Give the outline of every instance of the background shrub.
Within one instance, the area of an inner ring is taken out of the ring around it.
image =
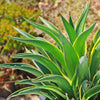
[[[1,56],[4,52],[5,51],[7,52],[5,53],[12,52],[15,48],[18,52],[19,51],[23,49],[22,46],[24,44],[17,42],[15,42],[11,40],[10,41],[6,35],[16,36],[21,37],[21,36],[18,32],[14,30],[12,26],[14,26],[23,30],[31,34],[36,36],[36,33],[33,32],[33,27],[26,22],[24,21],[22,17],[28,18],[29,19],[33,19],[31,20],[35,21],[37,20],[37,16],[40,14],[40,10],[35,11],[33,8],[33,10],[31,9],[24,8],[19,5],[13,3],[9,4],[0,2],[0,7],[1,5],[0,12],[0,40],[1,50],[0,48]]]

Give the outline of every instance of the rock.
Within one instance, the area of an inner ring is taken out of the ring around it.
[[[29,100],[40,100],[38,96],[36,95],[34,95],[30,97],[31,99]]]

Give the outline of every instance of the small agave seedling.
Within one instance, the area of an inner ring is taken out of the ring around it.
[[[39,37],[34,37],[27,33],[21,30],[14,27],[18,32],[24,36],[24,38],[20,38],[8,36],[11,38],[15,40],[35,46],[39,51],[40,53],[33,51],[28,51],[27,49],[27,53],[24,53],[13,55],[14,58],[25,58],[32,59],[36,67],[32,65],[19,63],[5,64],[0,64],[0,68],[4,67],[9,68],[13,68],[23,70],[35,75],[38,78],[34,79],[29,79],[16,81],[15,85],[16,84],[27,84],[31,85],[31,86],[24,88],[21,89],[11,94],[8,98],[8,99],[15,96],[29,94],[35,94],[42,95],[52,100],[100,100],[100,72],[99,68],[100,62],[100,30],[96,33],[92,42],[91,45],[88,55],[86,55],[87,51],[87,49],[86,40],[88,36],[92,31],[94,28],[96,23],[95,23],[89,28],[85,30],[84,31],[85,24],[89,9],[90,5],[91,4],[87,4],[85,8],[76,25],[73,24],[71,17],[69,18],[69,22],[62,16],[61,16],[63,23],[68,35],[69,39],[68,39],[62,34],[60,30],[59,30],[51,23],[44,19],[40,17],[40,18],[46,26],[41,25],[30,21],[30,20],[24,18],[24,19],[35,27],[41,30],[51,36],[56,42],[57,46],[54,45],[48,42],[44,39]]]

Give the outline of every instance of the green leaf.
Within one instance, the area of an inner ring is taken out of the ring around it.
[[[35,83],[39,83],[37,82],[41,83],[40,82],[50,81],[56,83],[61,89],[67,93],[69,94],[67,95],[73,95],[73,93],[72,88],[70,84],[63,76],[57,75],[49,75],[47,76],[48,75],[45,76],[40,78],[32,81]]]
[[[26,84],[31,85],[40,86],[42,84],[40,83],[35,83],[31,81],[33,80],[29,79],[24,79],[26,80],[19,80],[15,82],[15,85],[22,84]]]
[[[69,16],[69,22],[70,24],[73,28],[74,30],[74,26],[71,16]]]
[[[24,32],[24,31],[19,29],[15,27],[13,27],[13,28],[26,38],[30,38],[35,39],[44,40],[45,42],[45,39],[40,37],[35,37],[26,32]]]
[[[75,73],[72,80],[72,87],[74,91],[77,85],[77,81],[78,79],[76,71],[75,72]]]
[[[45,49],[39,48],[37,46],[37,48],[41,54],[42,55],[48,58],[49,59],[50,59],[55,63],[57,64],[57,61],[53,55],[47,51],[43,50]],[[31,51],[33,51],[32,49]]]
[[[77,35],[73,28],[67,21],[63,16],[61,16],[63,23],[68,35],[70,41],[73,45],[73,43],[75,40],[77,36]]]
[[[100,70],[98,71],[97,71],[93,78],[93,80],[92,80],[95,85],[100,78]]]
[[[51,73],[45,66],[38,62],[34,60],[32,60],[36,67],[44,74],[50,74]],[[33,50],[31,50],[31,52],[26,48],[24,49],[26,49],[26,53],[30,53],[32,52],[34,54],[41,55],[39,53]],[[43,50],[43,49],[42,48],[42,50]]]
[[[59,88],[58,87],[46,85],[47,86],[40,86],[32,87],[24,88],[18,91],[17,91],[11,95],[9,96],[12,97],[18,95],[32,94],[35,94],[33,93],[37,94],[45,96],[49,98],[50,98],[50,100],[54,99],[52,98],[54,97],[48,94],[51,94],[47,92],[49,91],[45,91],[44,93],[44,90],[48,90],[52,91],[56,93],[62,97],[65,98],[64,92]],[[42,94],[40,94],[40,93],[41,93]],[[9,98],[9,97],[8,96],[8,98]]]
[[[61,67],[61,65],[58,61],[52,54],[47,51],[46,52],[49,60],[50,59],[58,66],[60,66],[58,67],[62,70],[60,71],[63,71]]]
[[[84,80],[88,80],[89,79],[89,75],[88,62],[87,56],[84,56],[80,58],[79,63],[77,67],[77,71],[76,71],[78,79],[78,82],[79,88],[80,86]]]
[[[52,91],[54,92],[60,96],[65,99],[65,95],[64,95],[64,92],[59,88],[55,86],[45,85],[45,86],[37,86],[37,87],[35,87],[37,89],[49,90],[49,91]],[[27,93],[29,90],[28,91],[23,91],[24,94],[25,92]],[[31,88],[30,90],[32,90]],[[34,88],[33,88],[34,89]]]
[[[15,27],[13,27],[13,28],[26,38],[31,38],[35,39],[37,38],[29,34],[28,33],[21,30]]]
[[[89,51],[89,60],[90,58],[91,52],[93,47],[100,36],[100,28],[96,33],[91,43]]]
[[[83,95],[86,93],[87,89],[87,85],[88,81],[86,80],[84,80],[79,89],[79,96],[80,100],[82,100]]]
[[[59,43],[60,48],[62,48],[61,44],[59,40],[59,35],[56,31],[51,29],[47,27],[33,22],[25,18],[24,17],[25,20],[35,27],[41,30],[51,36],[57,43],[58,45]]]
[[[41,95],[47,97],[51,100],[55,100],[54,97],[55,96],[51,96],[53,95],[48,91],[44,89],[39,88],[37,87],[38,88],[31,86],[29,87],[23,88],[19,90],[16,91],[9,96],[8,96],[7,100],[8,100],[13,97],[20,95],[33,94]]]
[[[91,81],[84,80],[80,87],[79,91],[80,99],[81,100],[84,100],[82,99],[83,97],[83,96],[92,86],[93,85]]]
[[[42,64],[36,61],[34,61],[34,63],[40,71],[44,74],[50,74],[51,72]]]
[[[73,44],[73,48],[74,47],[76,51],[79,56],[80,57],[85,55],[87,53],[85,52],[87,48],[85,46],[86,40],[88,36],[92,31],[95,26],[96,23],[95,22],[92,26],[78,36]]]
[[[40,18],[45,25],[50,28],[58,32],[58,30],[56,26],[55,26],[50,22],[41,17]]]
[[[12,63],[10,64],[0,64],[0,68],[12,68],[22,70],[30,73],[38,77],[39,76],[43,75],[42,74],[40,71],[33,66],[28,64],[24,64],[16,63]]]
[[[87,16],[89,11],[90,5],[90,3],[86,5],[83,12],[78,21],[76,28],[76,32],[78,35],[81,34],[82,31],[83,33],[84,29],[84,28]]]
[[[100,29],[99,29],[94,37],[93,41],[94,45],[96,42],[100,37]]]
[[[90,57],[91,58],[89,63],[90,73],[90,78],[92,81],[93,77],[98,69],[100,64],[100,37],[98,40],[94,46]],[[99,45],[95,46],[97,43]]]
[[[46,57],[48,57],[47,53],[44,49],[37,47],[37,48],[41,54],[45,56]]]
[[[88,100],[93,96],[96,94],[100,93],[100,85],[96,85],[98,86],[95,86],[87,91],[84,95],[82,100]]]
[[[78,57],[73,47],[72,46],[72,45],[60,31],[59,34],[60,32],[60,37],[62,42],[64,57],[65,57],[66,67],[64,67],[65,72],[67,73],[70,78],[71,80],[73,76],[74,75],[77,64],[79,60],[78,61]]]
[[[55,46],[51,44],[48,42],[40,40],[30,39],[19,38],[8,36],[11,38],[21,42],[33,45],[44,49],[53,55],[54,55],[55,58],[60,62],[63,67],[65,66],[64,56],[61,50],[60,50]]]
[[[58,74],[61,75],[61,73],[58,67],[58,66],[55,65],[52,61],[41,55],[39,55],[28,53],[22,53],[14,55],[11,57],[18,58],[24,58],[33,59],[38,62],[45,66],[50,72],[54,74]]]

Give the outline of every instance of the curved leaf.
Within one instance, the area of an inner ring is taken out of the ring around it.
[[[92,82],[93,80],[93,82],[95,85],[100,78],[100,70],[98,71],[97,72],[94,76]]]
[[[49,69],[46,68],[48,67],[46,67],[42,64],[36,61],[34,61],[34,63],[40,71],[44,74],[50,74],[51,73]]]
[[[55,96],[51,96],[53,95],[48,91],[44,89],[38,88],[39,87],[36,88],[32,86],[30,87],[23,88],[21,89],[16,91],[9,96],[8,96],[7,100],[8,100],[13,97],[20,95],[33,94],[41,95],[47,97],[51,100],[55,100],[54,97]]]
[[[98,86],[95,86],[87,91],[84,95],[82,100],[88,100],[93,96],[96,94],[100,93],[100,85],[96,85]]]
[[[45,85],[53,85],[54,86],[54,84],[51,83],[43,82],[42,83],[35,83],[33,82],[34,79],[26,79],[26,80],[20,80],[15,82],[15,85],[17,85],[17,84],[28,84],[29,85],[41,86],[41,85],[44,85],[45,86]],[[56,92],[50,91],[50,93],[61,100],[64,100],[62,97],[55,93]],[[39,78],[37,78],[38,80]],[[36,80],[36,79],[35,80]]]
[[[92,26],[78,36],[73,44],[73,48],[74,47],[76,51],[79,56],[80,57],[85,55],[87,53],[85,52],[87,48],[85,46],[86,40],[88,36],[92,31],[96,23],[95,22]]]
[[[93,85],[91,81],[84,80],[80,87],[79,91],[80,99],[81,100],[84,100],[82,99],[83,97],[83,96],[92,86]]]
[[[19,29],[15,27],[13,27],[13,28],[26,38],[31,38],[35,39],[37,38],[31,35],[26,32],[24,32],[24,31]]]
[[[30,38],[35,39],[43,40],[46,41],[42,38],[38,37],[37,38],[29,34],[28,33],[21,30],[15,27],[13,27],[13,28],[26,38]],[[43,55],[47,56],[46,53],[46,51],[41,48],[37,47],[37,48]],[[27,51],[28,51],[28,50],[27,49]]]
[[[91,56],[90,57],[91,58],[89,63],[89,68],[90,68],[90,79],[92,79],[99,67],[100,64],[100,37],[94,46],[92,52],[91,52]],[[98,45],[97,44],[98,44]],[[97,46],[96,45],[97,45]]]
[[[15,82],[15,85],[20,84],[26,84],[31,85],[40,86],[42,84],[40,83],[36,83],[32,82],[32,79],[26,79],[24,80],[19,80]]]
[[[35,27],[41,30],[49,35],[58,43],[61,48],[62,48],[61,44],[59,40],[59,36],[57,32],[56,31],[51,29],[47,27],[33,22],[25,18],[24,17],[25,20]]]
[[[59,66],[57,66],[50,60],[45,57],[41,56],[42,55],[37,55],[29,53],[22,53],[14,55],[11,57],[18,58],[22,58],[35,59],[33,60],[37,61],[43,65],[48,69],[52,72],[51,73],[57,74],[61,75],[61,73],[58,67]]]
[[[57,47],[53,45],[48,42],[40,40],[30,39],[19,38],[8,36],[11,38],[18,41],[29,44],[39,47],[44,49],[53,55],[54,55],[55,58],[61,63],[62,67],[65,67],[64,55],[63,55],[62,51],[60,51]]]
[[[49,76],[45,76],[35,80],[32,81],[35,83],[39,83],[37,82],[41,83],[40,82],[50,81],[56,83],[61,89],[67,93],[69,94],[67,95],[73,95],[73,93],[72,88],[70,84],[63,76],[57,75],[47,75]]]
[[[32,60],[36,67],[44,74],[50,74],[51,73],[45,66],[38,62],[34,60]],[[30,51],[26,48],[25,47],[26,53],[31,53],[35,54],[40,55],[39,53],[33,50]],[[43,50],[43,49],[42,48],[42,50]]]
[[[12,68],[21,70],[26,71],[38,77],[39,76],[43,75],[42,74],[40,71],[33,66],[28,64],[14,63],[10,63],[12,64],[0,64],[0,68]]]
[[[31,94],[35,94],[33,93],[45,96],[49,98],[50,98],[50,100],[54,99],[52,98],[54,97],[48,94],[51,94],[47,91],[44,90],[49,90],[54,92],[61,96],[61,97],[65,98],[64,92],[60,89],[58,87],[46,85],[47,86],[42,86],[32,87],[24,88],[20,90],[15,92],[8,97],[8,98],[19,95]]]
[[[54,30],[58,32],[57,26],[56,28],[51,22],[50,22],[41,17],[40,18],[45,25]]]
[[[93,47],[97,41],[100,36],[100,28],[96,33],[91,43],[89,51],[89,60],[90,58],[91,52]]]

